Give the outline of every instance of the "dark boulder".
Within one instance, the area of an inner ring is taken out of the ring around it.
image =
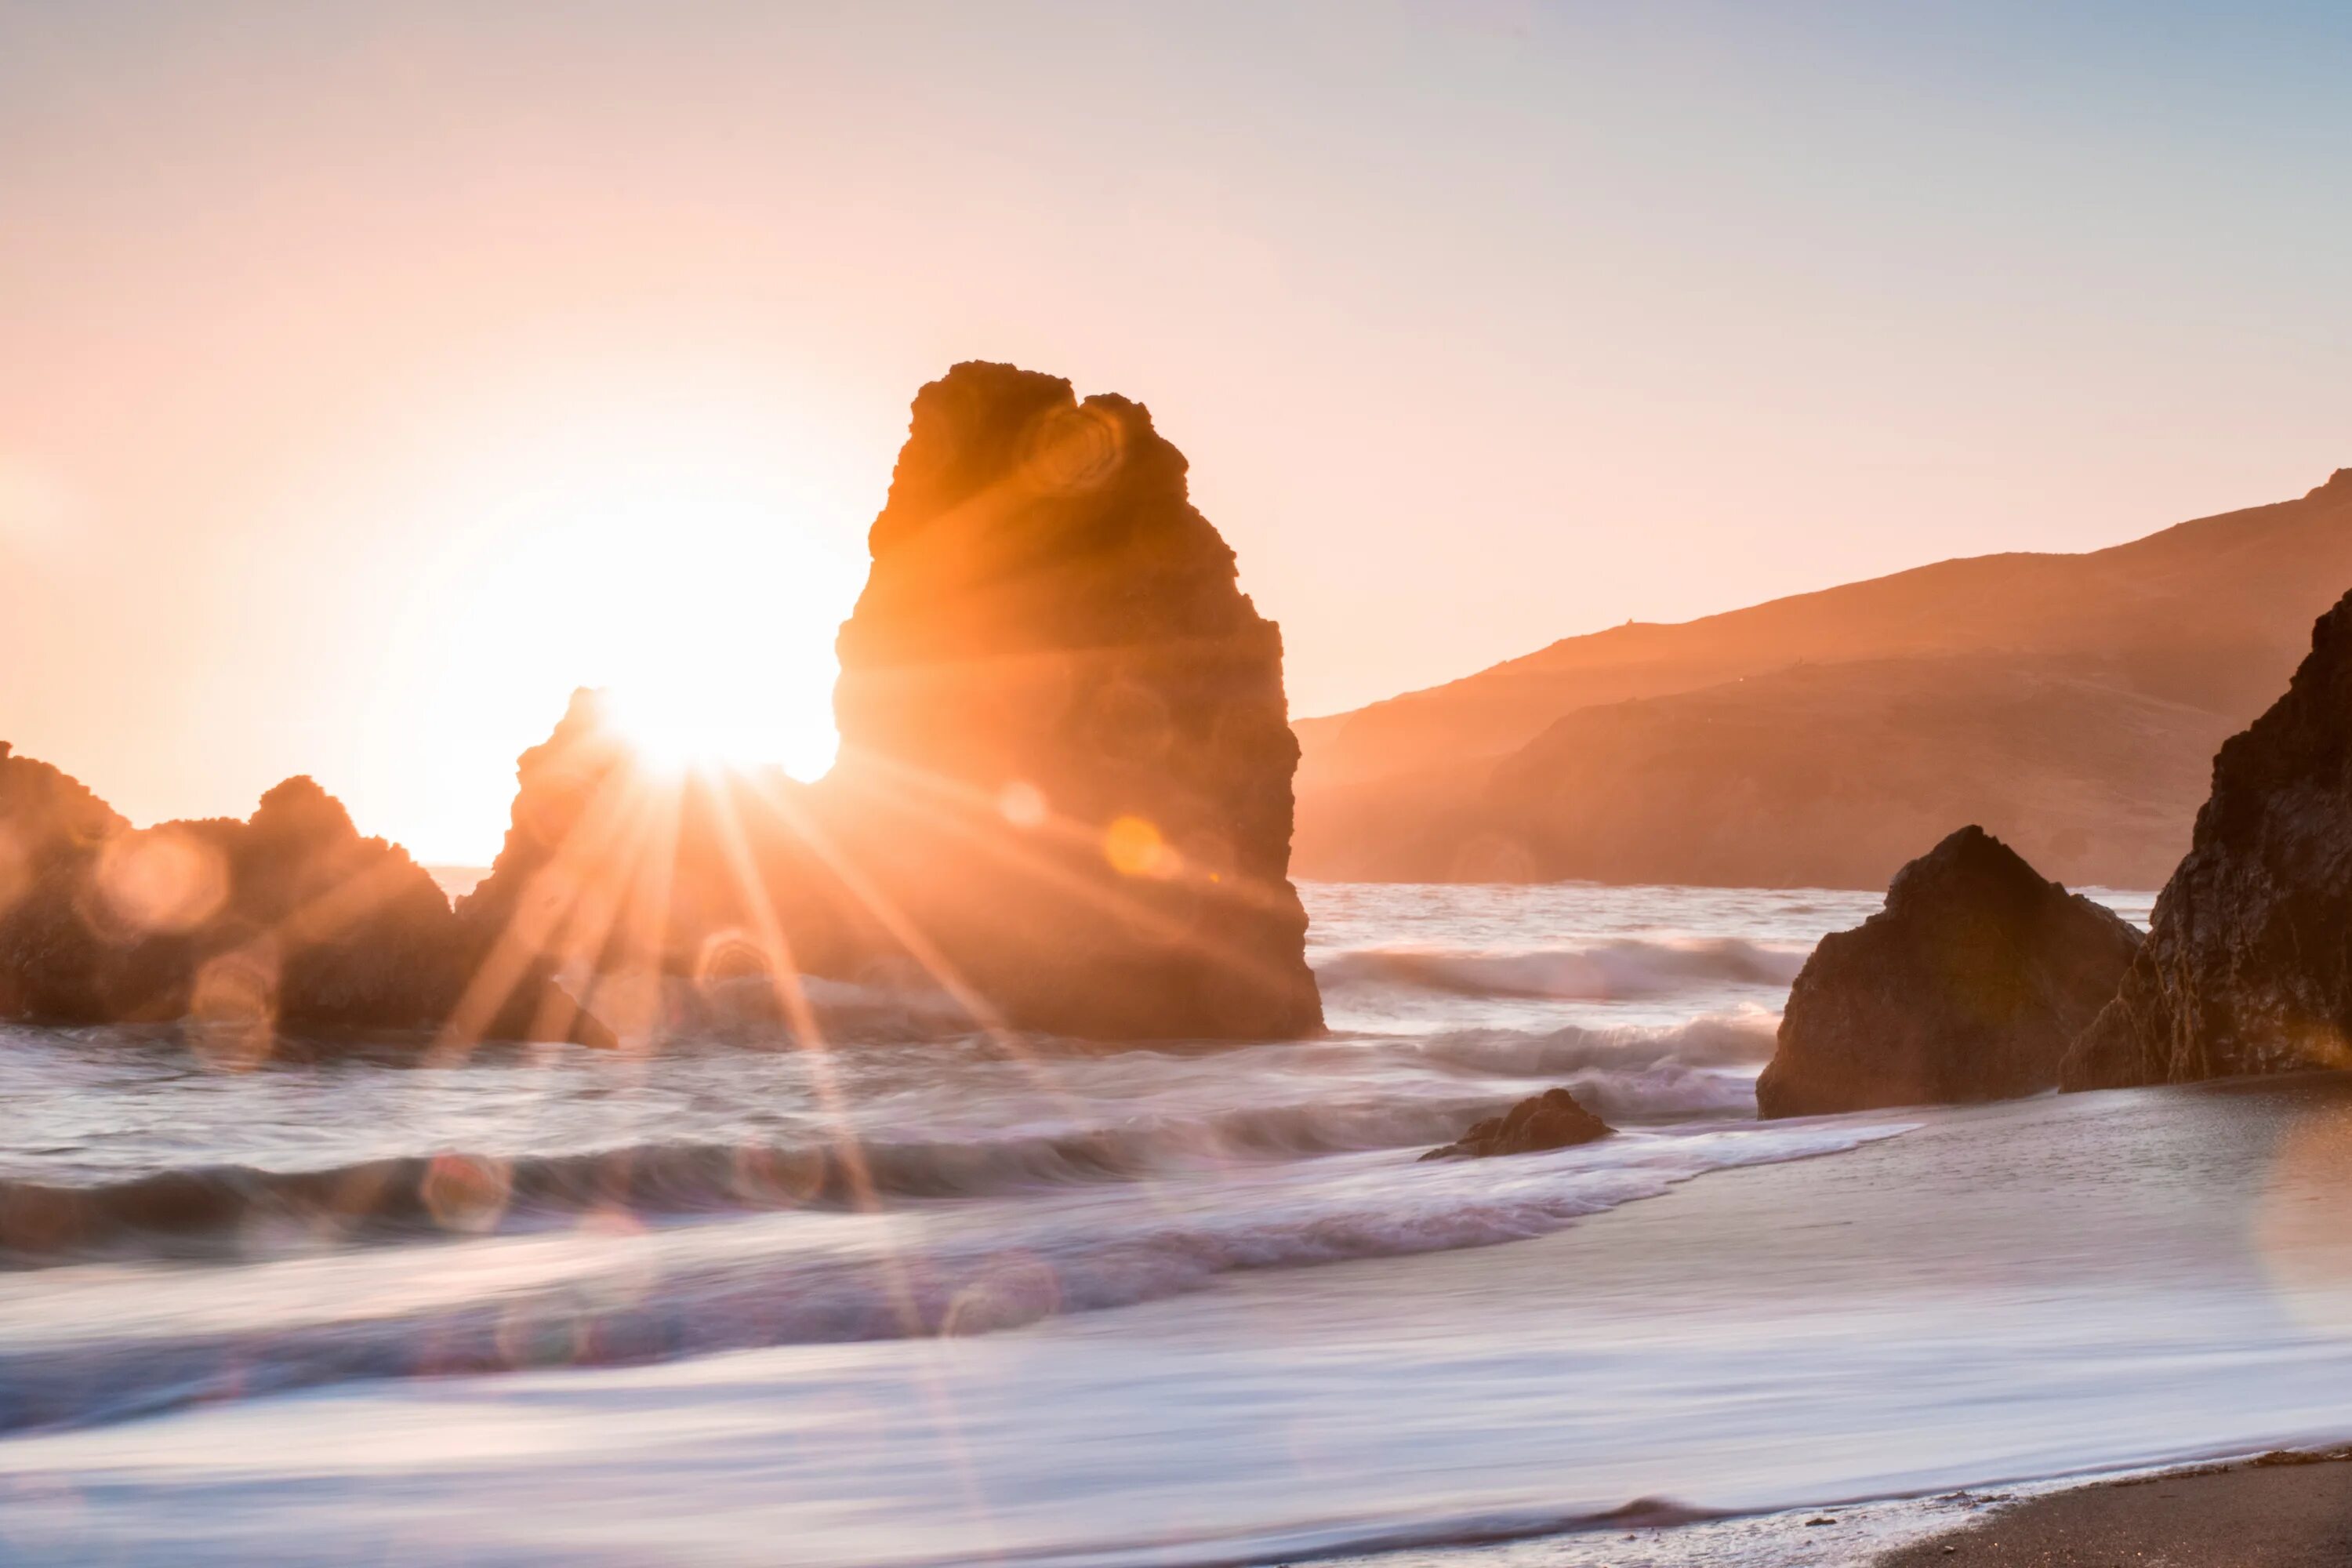
[[[358,833],[342,804],[307,776],[297,776],[266,792],[240,834],[230,835],[228,906],[205,945],[236,954],[269,989],[274,1023],[290,1031],[427,1027],[438,1024],[455,1000],[464,976],[458,934],[448,900],[432,878],[400,846]]]
[[[1097,1039],[1289,1037],[1320,1029],[1320,1001],[1304,957],[1305,913],[1287,875],[1297,743],[1287,723],[1279,630],[1237,589],[1234,553],[1188,499],[1185,460],[1139,404],[1108,394],[1077,400],[1066,380],[1001,364],[966,363],[919,391],[886,506],[872,525],[870,578],[838,638],[841,763],[822,786],[828,820],[878,890],[969,985],[1011,1024]]]
[[[308,777],[291,778],[266,794],[249,822],[223,817],[134,829],[84,787],[50,766],[0,752],[0,1016],[65,1026],[193,1019],[214,1043],[244,1058],[267,1052],[277,1031],[417,1028],[436,1025],[455,998],[462,974],[454,914],[433,879],[396,845],[360,836],[341,805]]]
[[[2223,744],[2213,766],[2211,793],[2197,816],[2191,848],[2159,896],[2148,936],[2113,1001],[2083,1034],[2064,1064],[2064,1087],[2081,1089],[2189,1081],[2224,1076],[2352,1066],[2352,594],[2315,623],[2311,649],[2284,695],[2248,729]]]
[[[1480,1158],[1542,1152],[1590,1142],[1610,1135],[1613,1129],[1584,1109],[1565,1088],[1555,1088],[1516,1104],[1502,1115],[1477,1121],[1454,1142],[1421,1155],[1423,1161]]]
[[[1825,936],[1797,977],[1780,1026],[1776,1052],[1758,1082],[1759,1115],[1778,1118],[1913,1104],[1976,1102],[2018,1097],[2054,1088],[2068,1044],[2110,998],[2140,942],[2140,932],[2109,910],[2045,879],[2003,843],[1974,826],[1959,830],[1896,873],[1882,910],[1856,929]]]
[[[103,1018],[112,1011],[121,980],[119,954],[86,917],[86,889],[89,874],[104,844],[130,831],[130,825],[78,780],[45,763],[14,754],[11,746],[0,742],[0,1017],[41,1022],[84,1022]]]

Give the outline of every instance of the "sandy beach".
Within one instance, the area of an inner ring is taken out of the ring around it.
[[[1979,1568],[2104,1568],[2109,1564],[2194,1564],[2198,1568],[2337,1568],[2352,1560],[2352,1451],[2337,1449],[2316,1453],[2280,1453],[2237,1465],[2137,1478],[2036,1498],[2000,1509],[1962,1530],[1885,1553],[1880,1568],[1918,1568],[1958,1563]]]

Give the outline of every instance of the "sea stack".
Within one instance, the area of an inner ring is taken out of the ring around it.
[[[1112,395],[1076,399],[1067,380],[1000,363],[963,363],[919,391],[886,505],[870,530],[871,575],[838,640],[841,762],[823,791],[857,861],[965,983],[1013,1025],[1105,1040],[1288,1037],[1320,1028],[1320,1003],[1303,953],[1306,915],[1287,875],[1297,744],[1288,726],[1279,630],[1237,588],[1234,553],[1188,499],[1185,458],[1156,431],[1145,406]]]
[[[1913,1104],[1975,1102],[2023,1096],[2056,1087],[2068,1045],[2113,995],[2141,940],[2137,930],[2107,909],[2043,879],[2016,853],[1976,826],[1958,831],[1896,873],[1882,910],[1856,929],[1825,936],[1799,974],[1779,1028],[1777,1050],[1758,1082],[1759,1115],[1778,1118]]]
[[[2113,1001],[2083,1035],[2064,1064],[2064,1087],[2084,1089],[2189,1081],[2218,1077],[2352,1066],[2352,594],[2316,621],[2310,650],[2284,694],[2248,729],[2224,743],[2214,763],[2211,792],[2196,820],[2191,848],[2159,896],[2148,936]],[[2334,481],[2352,489],[2352,470]]]

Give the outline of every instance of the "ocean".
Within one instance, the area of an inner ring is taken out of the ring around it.
[[[647,1054],[503,1046],[438,1063],[397,1040],[229,1070],[160,1030],[0,1031],[0,1557],[28,1562],[1200,1565],[1349,1557],[1380,1563],[1855,1563],[2006,1488],[2352,1435],[2352,1237],[2336,1196],[2352,1168],[2352,1093],[2329,1078],[1756,1123],[1753,1088],[1790,983],[1815,940],[1874,910],[1876,894],[1664,888],[1306,886],[1327,1039],[1119,1050],[970,1033],[923,993],[820,985],[823,1047],[742,1027]],[[1475,1119],[1558,1083],[1622,1130],[1596,1145],[1496,1162],[1419,1163]],[[2144,922],[2146,895],[2096,894]]]

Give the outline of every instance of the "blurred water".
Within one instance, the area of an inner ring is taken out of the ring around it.
[[[2118,1191],[2165,1191],[2141,1147],[2168,1125],[2100,1112],[2101,1097],[2004,1110],[1753,1123],[1753,1088],[1788,982],[1818,935],[1864,919],[1878,900],[1849,893],[1570,888],[1307,888],[1332,1038],[1100,1053],[1065,1042],[845,1029],[830,1051],[702,1040],[646,1058],[556,1047],[424,1068],[402,1047],[224,1075],[148,1035],[13,1033],[0,1053],[0,1222],[19,1268],[0,1286],[1,1514],[67,1561],[63,1510],[107,1500],[92,1560],[316,1561],[316,1532],[447,1561],[772,1561],[908,1563],[971,1561],[982,1531],[1007,1561],[1195,1563],[1552,1527],[1661,1490],[1709,1507],[1769,1508],[2133,1459],[2312,1422],[2315,1371],[2344,1372],[2336,1339],[2241,1341],[2276,1311],[2161,1223],[2137,1238],[2108,1218],[2065,1274],[1986,1296],[1973,1263],[1937,1296],[1934,1268],[2008,1244],[1958,1222],[1976,1186],[2020,1163],[2000,1115],[2060,1116],[2077,1163]],[[1644,1206],[1622,1212],[1612,1253],[1545,1264],[1544,1248],[1583,1245],[1575,1224],[1710,1173],[1708,1205],[1807,1177],[1785,1161],[1864,1149],[1924,1163],[1920,1215],[1875,1184],[1840,1199],[1867,1240],[1822,1252],[1769,1205],[1733,1230],[1660,1232],[1660,1257],[1641,1258]],[[1625,1131],[1601,1144],[1502,1162],[1422,1165],[1418,1153],[1519,1096],[1563,1081]],[[887,999],[862,998],[842,1018],[887,1017]],[[2085,1319],[2083,1289],[2127,1304]]]

